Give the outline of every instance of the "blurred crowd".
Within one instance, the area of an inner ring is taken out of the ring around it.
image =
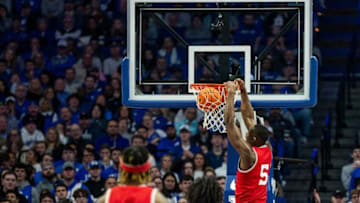
[[[225,185],[227,155],[227,146],[226,135],[210,132],[202,127],[202,113],[195,108],[175,109],[131,109],[121,104],[121,61],[126,55],[126,8],[124,0],[2,0],[0,4],[0,161],[1,176],[0,201],[25,203],[66,202],[93,202],[108,189],[116,185],[118,173],[119,157],[123,149],[129,146],[145,146],[152,154],[152,186],[157,188],[172,202],[181,202],[189,187],[195,179],[205,176],[215,176],[223,189]],[[271,133],[271,140],[275,156],[301,157],[300,147],[310,133],[311,109],[271,109],[264,111],[265,123]],[[186,62],[176,54],[177,45],[172,37],[160,35],[160,29],[155,36],[151,22],[147,22],[145,42],[150,43],[145,50],[146,59],[142,62],[149,77],[172,78],[176,76],[173,71]],[[235,19],[231,39],[239,43],[250,43],[255,47],[254,52],[269,43],[287,18],[283,16],[273,16],[274,21],[269,24],[263,22],[251,15],[245,15],[243,19]],[[293,36],[289,34],[281,39],[272,53],[263,61],[264,77],[273,77],[271,71],[278,72],[273,76],[292,77],[296,54],[292,42]],[[195,43],[210,43],[217,37],[211,32],[198,28],[206,25],[206,16],[193,16],[189,19],[174,15],[164,16],[170,25],[175,21],[184,34]],[[276,178],[283,182],[287,171],[282,171]],[[211,77],[202,73],[204,77]]]

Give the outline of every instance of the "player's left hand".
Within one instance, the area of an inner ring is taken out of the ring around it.
[[[226,82],[224,83],[226,91],[229,93],[235,93],[239,88],[239,86],[237,82],[231,81]]]

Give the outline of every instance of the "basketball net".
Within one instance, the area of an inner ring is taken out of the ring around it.
[[[191,84],[190,86],[193,91],[194,95],[196,98],[196,104],[199,109],[204,112],[204,118],[203,127],[214,132],[226,133],[226,128],[225,123],[224,116],[226,101],[226,93],[225,88],[223,84]],[[221,97],[217,99],[219,100],[214,101],[215,97],[211,97],[212,101],[209,101],[206,97],[204,103],[199,103],[198,98],[199,92],[203,89],[208,87],[212,87],[219,91]],[[235,101],[235,96],[234,99]],[[215,105],[218,104],[220,105]]]

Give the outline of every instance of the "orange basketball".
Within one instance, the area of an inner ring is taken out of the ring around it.
[[[215,109],[222,103],[221,98],[219,91],[212,87],[206,87],[200,91],[197,98],[197,102],[199,107],[202,111],[207,112],[211,111]]]

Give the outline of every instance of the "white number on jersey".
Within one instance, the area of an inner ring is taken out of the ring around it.
[[[258,185],[266,185],[268,180],[268,175],[267,171],[269,170],[269,164],[262,164],[261,167],[260,175],[260,179]]]

